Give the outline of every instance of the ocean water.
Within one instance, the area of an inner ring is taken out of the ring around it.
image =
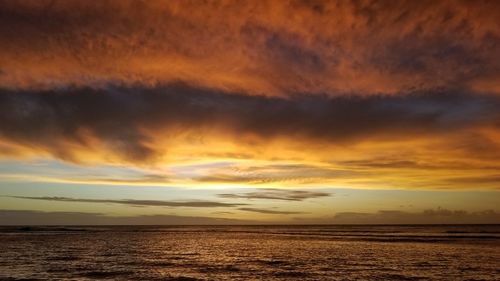
[[[178,227],[160,226],[70,227],[0,227],[0,280],[93,280],[97,279],[120,280],[443,280],[500,280],[500,225],[484,226],[188,226]]]

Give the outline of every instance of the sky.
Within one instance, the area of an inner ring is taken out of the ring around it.
[[[345,224],[500,223],[500,1],[273,1],[170,1],[0,0],[0,224]]]

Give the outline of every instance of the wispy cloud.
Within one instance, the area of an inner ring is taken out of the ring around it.
[[[104,203],[119,204],[137,206],[147,206],[170,207],[197,207],[202,208],[225,207],[235,207],[245,205],[249,205],[242,203],[229,203],[209,201],[172,201],[150,200],[144,200],[124,199],[120,200],[102,199],[85,199],[79,198],[57,197],[37,197],[15,196],[8,196],[11,198],[48,201],[67,202],[95,203]]]
[[[218,194],[218,196],[223,198],[240,199],[264,199],[273,200],[296,201],[301,201],[312,198],[327,197],[332,195],[331,193],[312,191],[299,190],[279,189],[265,188],[253,192],[241,193],[230,193]]]
[[[288,211],[283,211],[266,209],[254,208],[248,207],[244,207],[242,208],[238,208],[238,210],[246,211],[251,212],[259,213],[264,214],[272,214],[283,215],[300,214],[304,214],[304,212]]]
[[[194,178],[197,182],[204,183],[218,182],[221,183],[240,183],[255,184],[290,183],[305,183],[322,179],[322,180],[340,178],[349,178],[361,176],[362,173],[350,170],[336,168],[332,166],[319,166],[303,164],[293,164],[289,163],[285,164],[265,164],[263,163],[257,166],[232,165],[228,167],[223,167],[211,170],[208,175]],[[269,192],[272,189],[265,189]]]

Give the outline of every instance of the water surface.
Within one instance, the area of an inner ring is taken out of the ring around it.
[[[500,280],[500,225],[484,226],[189,226],[175,227],[165,226],[63,227],[0,227],[0,280],[53,280],[62,279],[83,280],[98,279],[121,280],[426,280]]]

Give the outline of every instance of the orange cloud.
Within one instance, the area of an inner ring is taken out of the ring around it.
[[[125,179],[121,181],[112,178],[88,179],[89,182],[148,184],[164,183],[186,185],[261,185],[266,186],[311,185],[374,188],[467,188],[498,189],[498,158],[500,151],[497,110],[500,100],[495,96],[460,93],[417,93],[399,96],[336,97],[318,96],[298,96],[287,98],[275,98],[229,94],[194,88],[184,85],[173,85],[148,89],[143,88],[109,87],[105,90],[82,88],[53,91],[0,91],[0,131],[5,158],[46,156],[83,164],[98,164],[109,163],[138,166],[152,170],[152,179]],[[231,161],[231,166],[205,166],[199,169],[193,164]],[[187,176],[171,171],[173,166],[186,166],[191,171]],[[85,179],[65,178],[58,181],[72,181],[85,182]],[[461,182],[458,172],[468,179]],[[479,178],[491,178],[487,182]]]
[[[204,3],[185,1],[141,1],[115,0],[102,2],[70,1],[0,1],[0,155],[4,158],[27,157],[51,157],[81,164],[108,163],[146,167],[156,173],[167,171],[170,182],[186,184],[258,184],[272,186],[291,184],[333,185],[342,187],[413,188],[476,188],[497,189],[500,149],[498,84],[500,28],[498,24],[499,1],[399,1],[211,1]],[[172,166],[233,161],[232,167],[205,168],[186,176],[171,173]]]
[[[4,87],[19,89],[54,88],[72,85],[91,85],[98,88],[111,83],[152,85],[177,81],[183,81],[193,85],[228,91],[270,95],[287,95],[294,93],[360,94],[365,95],[376,93],[396,94],[414,89],[426,90],[442,87],[478,88],[486,92],[497,92],[499,67],[497,62],[500,57],[498,47],[500,29],[498,22],[500,7],[498,1],[399,1],[311,1],[215,1],[204,3],[185,1],[120,1],[93,2],[73,0],[69,1],[3,1],[0,5],[0,62],[1,67],[0,84]]]

